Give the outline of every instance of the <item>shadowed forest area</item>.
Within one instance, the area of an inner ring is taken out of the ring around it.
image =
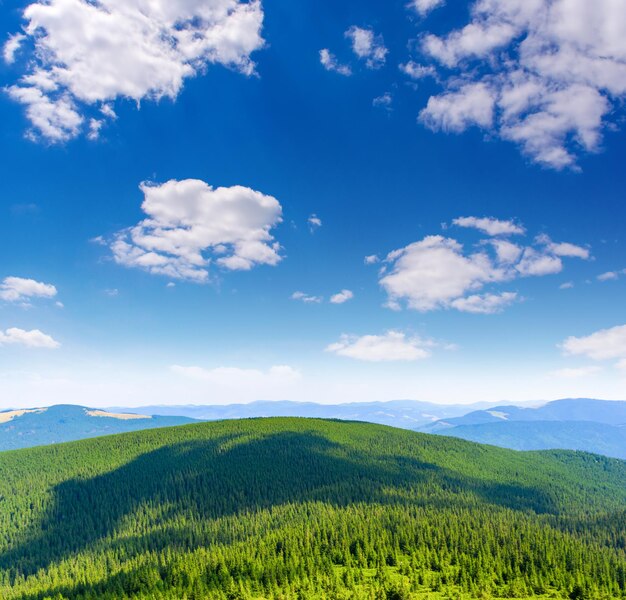
[[[624,597],[626,586],[626,463],[592,455],[567,452],[521,453],[367,424],[300,419],[252,419],[162,429],[0,454],[0,597],[9,599],[114,598],[412,598],[426,594],[522,597],[554,594],[560,597]]]

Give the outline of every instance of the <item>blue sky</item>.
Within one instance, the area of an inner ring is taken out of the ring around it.
[[[101,406],[152,403],[213,403],[275,398],[332,402],[406,398],[444,402],[548,400],[569,395],[624,399],[626,372],[624,189],[623,101],[626,95],[626,12],[603,0],[591,14],[579,0],[448,3],[431,0],[338,3],[216,0],[208,12],[191,0],[178,0],[141,13],[139,0],[124,14],[119,0],[105,0],[106,13],[79,0],[1,5],[3,40],[0,152],[4,172],[0,184],[0,408],[70,402]]]

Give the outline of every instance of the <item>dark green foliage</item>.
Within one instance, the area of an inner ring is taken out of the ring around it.
[[[0,454],[0,597],[4,600],[163,598],[172,599],[385,599],[481,597],[525,597],[550,594],[575,600],[626,597],[626,462],[573,452],[520,453],[374,425],[288,418],[220,422],[146,431]]]

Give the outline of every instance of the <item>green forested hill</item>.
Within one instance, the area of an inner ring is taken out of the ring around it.
[[[626,598],[626,462],[580,453],[556,451],[523,453],[369,424],[286,418],[219,422],[145,431],[52,446],[0,453],[0,599],[84,598],[158,598],[198,600],[203,598],[366,599],[530,597]]]

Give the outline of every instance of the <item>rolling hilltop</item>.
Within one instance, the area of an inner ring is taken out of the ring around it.
[[[126,599],[346,599],[476,598],[483,597],[624,598],[626,591],[626,462],[580,453],[559,451],[523,453],[371,424],[289,418],[274,418],[209,423],[137,432],[0,454],[0,596],[3,600]]]

